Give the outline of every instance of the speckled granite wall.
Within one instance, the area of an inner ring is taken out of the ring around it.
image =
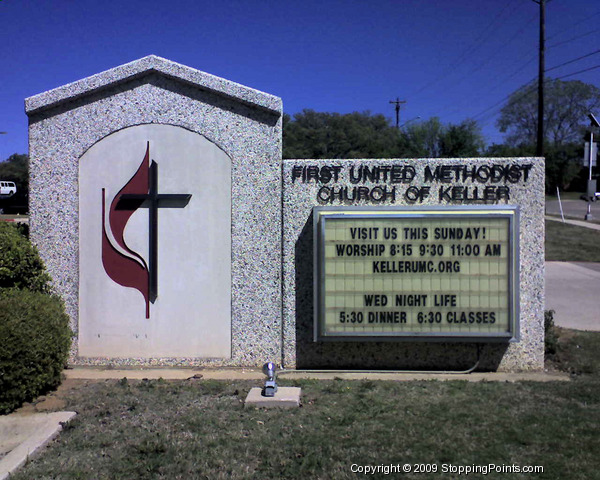
[[[501,200],[487,200],[488,204],[519,205],[520,212],[520,342],[507,344],[487,343],[482,347],[480,369],[511,371],[543,369],[544,342],[544,161],[539,158],[497,158],[493,159],[348,160],[285,160],[283,166],[284,197],[283,202],[284,311],[283,320],[283,362],[286,368],[338,368],[462,370],[471,367],[477,359],[477,348],[475,344],[406,342],[313,342],[313,238],[312,207],[319,205],[424,205],[469,205],[464,192],[472,199],[474,187],[478,187],[479,199],[488,185],[488,197]],[[507,181],[479,183],[470,180],[448,183],[424,182],[424,165],[434,168],[439,165],[465,165],[469,167],[485,165],[515,165],[521,173],[518,179],[516,174]],[[400,176],[396,179],[399,183],[388,182],[374,183],[370,181],[355,183],[350,182],[348,172],[351,165],[413,167],[416,173],[415,179],[403,182]],[[319,179],[292,178],[292,170],[295,165],[322,167],[341,167],[337,182],[333,175],[326,175]],[[338,191],[342,187],[348,187],[348,197],[353,198],[354,187],[366,187],[371,193],[359,201],[334,199],[330,203],[332,187]],[[453,185],[469,187],[458,191],[454,198],[450,195],[439,195],[439,188]],[[416,195],[415,188],[423,185],[431,187],[429,196],[421,201]],[[387,188],[387,200],[381,202],[383,188]]]
[[[281,356],[281,99],[155,56],[148,57],[26,99],[26,111],[29,117],[31,238],[38,248],[54,281],[54,289],[64,298],[74,332],[78,332],[79,235],[78,228],[78,160],[90,147],[111,133],[131,126],[154,123],[179,126],[202,135],[226,152],[232,163],[232,359],[199,360],[192,358],[126,359],[78,358],[77,341],[73,344],[71,359],[72,363],[107,364],[193,365],[198,364],[227,365],[256,365]]]

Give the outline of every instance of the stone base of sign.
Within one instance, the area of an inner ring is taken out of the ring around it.
[[[313,369],[450,370],[462,371],[471,368],[478,361],[478,346],[475,342],[461,343],[417,341],[340,341],[314,342],[313,206],[401,206],[412,207],[490,205],[518,205],[520,221],[519,255],[520,259],[520,301],[518,306],[520,314],[520,340],[515,343],[481,343],[478,371],[539,371],[543,369],[544,350],[544,161],[540,158],[472,158],[466,159],[292,160],[283,160],[283,225],[284,299],[283,322],[283,368]],[[456,178],[456,173],[437,179],[426,178],[425,170],[435,173],[437,166],[453,173],[464,166],[468,173],[475,168],[495,166],[498,172],[511,165],[523,174],[486,181]],[[360,172],[374,172],[377,166],[379,178],[365,178]],[[415,171],[414,178],[403,177],[403,172]],[[480,201],[484,194],[488,196],[487,202]],[[392,177],[394,168],[398,175]],[[476,194],[480,200],[472,200]],[[526,177],[523,168],[528,168]]]
[[[300,402],[301,388],[297,387],[279,387],[274,397],[266,397],[262,396],[262,388],[256,387],[251,389],[246,398],[244,406],[246,407],[267,408],[272,408],[276,407],[283,408],[292,408],[300,406]]]

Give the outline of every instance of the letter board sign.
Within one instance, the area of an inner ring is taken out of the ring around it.
[[[332,340],[370,340],[511,341],[519,340],[518,319],[519,280],[518,255],[518,208],[507,206],[471,206],[459,207],[398,208],[394,207],[317,207],[313,208],[315,257],[315,341]]]

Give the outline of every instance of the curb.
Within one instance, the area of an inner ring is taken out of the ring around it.
[[[323,371],[277,370],[277,379],[303,379],[330,380],[338,378],[348,380],[377,380],[400,381],[429,380],[449,381],[458,380],[475,382],[482,381],[514,382],[521,381],[536,381],[540,382],[555,381],[569,381],[570,377],[566,374],[540,371],[528,372],[475,372],[467,374],[408,372],[391,371],[387,372],[377,371]],[[76,367],[64,371],[65,378],[75,380],[88,380],[92,381],[115,380],[126,378],[130,380],[157,379],[161,378],[165,380],[253,380],[262,383],[266,378],[259,368],[236,369],[232,368],[206,369],[105,369],[90,367]]]
[[[73,412],[54,412],[29,415],[16,414],[0,417],[0,454],[6,452],[5,456],[0,458],[0,480],[5,480],[57,436],[62,429],[62,425],[72,419],[77,414]]]

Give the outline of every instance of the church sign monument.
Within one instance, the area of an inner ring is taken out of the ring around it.
[[[155,56],[150,56],[27,99],[30,133],[31,235],[53,279],[53,289],[64,298],[75,334],[70,361],[77,365],[258,366],[269,360],[288,368],[461,370],[473,365],[490,370],[538,370],[543,368],[543,158],[464,159],[282,160],[282,102],[279,98]]]

